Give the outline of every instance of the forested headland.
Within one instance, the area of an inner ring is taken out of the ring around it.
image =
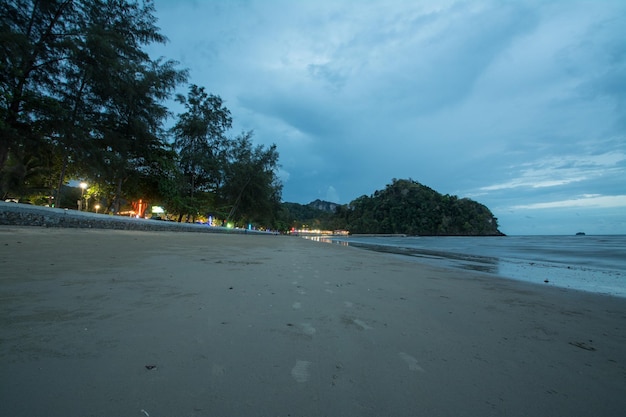
[[[311,229],[346,230],[353,234],[397,234],[431,236],[502,236],[498,228],[498,221],[487,207],[473,200],[449,195],[443,195],[428,187],[410,179],[393,179],[391,184],[387,185],[385,189],[376,191],[370,196],[363,195],[347,205],[327,205],[324,210],[319,209],[322,202],[317,201],[305,206],[291,204],[283,207],[293,215],[289,220],[295,225],[301,224]]]

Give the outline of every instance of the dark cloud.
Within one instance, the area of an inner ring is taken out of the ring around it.
[[[154,53],[179,60],[190,69],[192,81],[223,97],[234,115],[236,130],[254,130],[257,143],[276,143],[281,156],[284,200],[306,203],[320,197],[342,203],[384,187],[393,178],[413,178],[443,193],[470,196],[492,208],[507,233],[537,232],[540,226],[555,232],[559,226],[550,224],[563,211],[561,231],[571,233],[571,222],[589,218],[591,226],[605,212],[600,230],[626,233],[625,206],[616,208],[625,194],[626,148],[626,43],[622,29],[626,24],[626,4],[618,0],[589,3],[576,0],[514,2],[488,1],[320,1],[254,0],[237,2],[156,0],[161,27],[172,43]],[[535,229],[528,227],[526,217],[532,217]],[[575,205],[578,215],[569,215]]]

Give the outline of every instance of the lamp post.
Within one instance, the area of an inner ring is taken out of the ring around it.
[[[96,215],[97,214],[100,208],[100,206],[101,205],[97,204],[95,206]]]
[[[80,208],[82,212],[82,206],[84,195],[85,190],[87,187],[87,183],[83,182],[80,183],[81,193],[81,203]]]

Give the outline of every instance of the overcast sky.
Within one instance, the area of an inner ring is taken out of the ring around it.
[[[626,233],[626,0],[564,1],[321,0],[156,0],[158,24],[169,43],[148,49],[154,55],[176,60],[190,72],[190,81],[223,98],[234,119],[233,135],[254,129],[256,143],[278,145],[284,201],[307,204],[317,198],[343,204],[383,188],[394,178],[411,178],[442,193],[471,198],[486,205],[499,218],[500,229],[506,234],[603,234]]]

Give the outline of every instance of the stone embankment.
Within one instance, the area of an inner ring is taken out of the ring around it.
[[[60,209],[44,207],[8,202],[0,202],[0,225],[78,228],[115,229],[126,230],[159,231],[203,232],[214,233],[268,233],[257,231],[219,227],[213,227],[203,224],[181,223],[167,221],[151,220],[101,214],[65,209]]]

